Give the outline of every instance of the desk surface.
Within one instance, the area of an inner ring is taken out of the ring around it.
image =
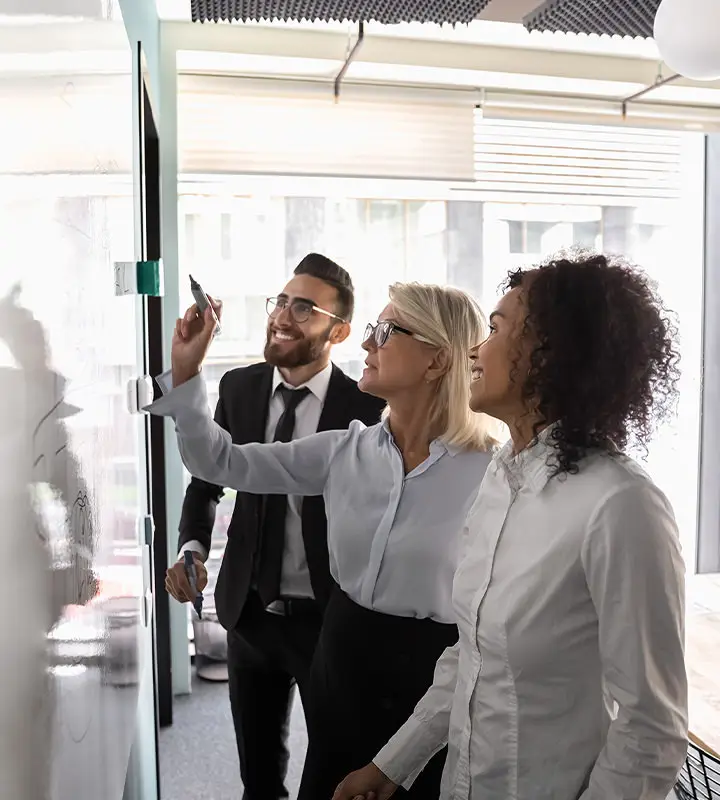
[[[691,739],[720,759],[720,574],[700,576],[689,576],[686,629],[686,659],[689,683],[689,718]]]

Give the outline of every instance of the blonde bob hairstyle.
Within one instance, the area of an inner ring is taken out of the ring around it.
[[[446,372],[437,382],[437,391],[430,410],[430,421],[432,426],[443,431],[439,438],[447,444],[463,449],[486,451],[498,444],[493,434],[495,426],[489,417],[473,412],[469,405],[469,390],[471,378],[470,348],[487,338],[487,324],[484,314],[475,300],[466,293],[456,288],[410,282],[392,284],[389,289],[389,297],[400,322],[414,332],[449,354],[449,365]]]

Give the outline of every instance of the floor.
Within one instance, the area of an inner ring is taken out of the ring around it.
[[[160,731],[160,764],[162,800],[240,800],[242,792],[226,683],[212,683],[194,678],[192,694],[175,698],[173,709],[174,725]],[[306,746],[306,738],[301,704],[296,700],[292,715],[290,748],[291,760],[288,776],[288,787],[291,799],[296,797]]]

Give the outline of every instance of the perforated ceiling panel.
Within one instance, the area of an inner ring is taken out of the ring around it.
[[[278,20],[289,21],[361,21],[394,24],[403,22],[458,23],[467,23],[475,19],[491,0],[191,0],[192,19],[196,22],[237,20],[242,21]]]
[[[450,23],[469,23],[485,11],[484,17],[492,18],[494,9],[507,6],[507,0],[190,0],[192,18],[194,22],[245,21],[361,21],[394,24],[405,22]],[[537,0],[537,7],[522,20],[526,28],[532,30],[648,37],[652,36],[654,18],[661,0]],[[528,6],[527,2],[518,2],[517,21]]]
[[[653,22],[661,0],[548,0],[524,18],[524,24],[529,30],[554,31],[577,33],[588,33],[640,37],[651,37],[653,32]]]

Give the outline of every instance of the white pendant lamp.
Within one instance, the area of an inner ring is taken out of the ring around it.
[[[685,77],[697,80],[712,80],[720,78],[720,0],[662,0],[657,12],[654,27],[654,37],[663,60],[672,69]]]

